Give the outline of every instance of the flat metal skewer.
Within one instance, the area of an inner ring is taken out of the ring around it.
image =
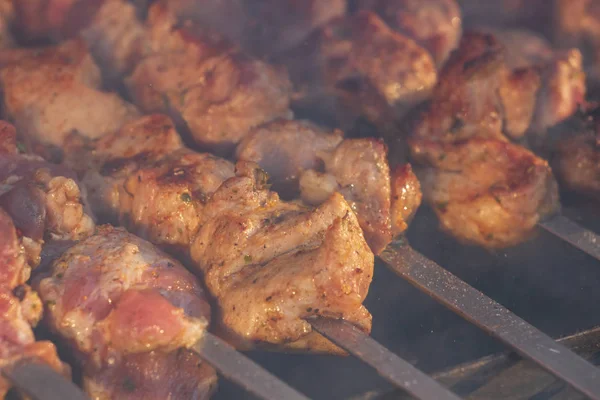
[[[591,399],[600,400],[600,370],[522,319],[510,311],[413,249],[407,243],[393,243],[381,255],[382,260],[395,272],[413,285],[453,311],[511,347],[521,355],[529,359],[556,376],[560,378]]]
[[[353,355],[376,369],[380,375],[417,398],[424,400],[459,400],[459,397],[422,372],[406,361],[396,355],[363,332],[351,324],[345,321],[325,318],[306,319],[316,330]]]
[[[73,383],[47,365],[37,362],[21,362],[2,370],[2,375],[11,382],[14,386],[33,400],[89,400],[89,398]]]
[[[545,221],[539,222],[538,225],[549,232],[566,241],[577,248],[597,259],[600,260],[600,236],[597,234],[581,226],[565,216],[559,215]]]
[[[216,369],[225,377],[235,382],[248,391],[265,400],[278,400],[282,399],[291,400],[308,400],[308,398],[300,393],[236,350],[230,345],[222,340],[211,334],[206,332],[201,340],[195,344],[192,348],[199,356]]]

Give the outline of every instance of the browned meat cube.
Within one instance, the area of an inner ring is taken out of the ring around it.
[[[431,53],[438,67],[443,65],[452,50],[458,46],[462,31],[461,10],[455,0],[358,0],[359,8],[374,10],[393,28],[414,39]]]
[[[80,242],[68,250],[51,265],[51,276],[41,280],[38,285],[40,295],[46,306],[48,324],[52,330],[68,342],[78,355],[84,371],[84,386],[91,398],[155,399],[178,398],[207,399],[215,389],[216,375],[214,370],[188,349],[202,337],[210,320],[210,309],[201,285],[180,263],[158,250],[151,244],[128,233],[124,229],[103,226],[92,236]]]
[[[411,140],[412,155],[422,167],[416,169],[423,188],[424,197],[439,217],[441,228],[461,241],[493,248],[500,248],[516,244],[528,238],[540,219],[555,212],[559,208],[557,186],[547,162],[537,157],[529,151],[517,145],[492,138],[473,138],[456,143],[446,143],[422,139]]]
[[[3,91],[4,109],[6,116],[13,121],[30,148],[39,153],[56,157],[62,153],[61,147],[69,133],[76,132],[90,138],[96,138],[115,131],[126,122],[138,116],[136,109],[115,94],[100,91],[100,73],[83,42],[79,40],[65,42],[59,46],[20,52],[0,70],[0,82]]]
[[[336,115],[339,123],[347,127],[361,117],[374,124],[385,133],[397,133],[396,122],[409,108],[427,98],[436,82],[436,67],[430,54],[412,39],[392,30],[375,13],[363,11],[351,17],[335,19],[311,35],[307,41],[296,48],[277,56],[277,61],[286,65],[298,90],[302,95],[298,107],[329,108],[330,113]]]

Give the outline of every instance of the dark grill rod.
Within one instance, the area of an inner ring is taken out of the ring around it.
[[[206,332],[201,340],[195,344],[192,348],[199,356],[216,369],[225,377],[238,384],[246,390],[263,399],[268,400],[278,400],[282,399],[291,400],[308,400],[308,398],[298,392],[254,362],[234,349],[233,347],[210,333]]]
[[[459,400],[459,397],[422,372],[406,361],[396,355],[350,323],[344,321],[325,318],[312,318],[307,320],[316,330],[353,355],[376,369],[380,375],[391,382],[417,398],[423,400]]]
[[[566,241],[577,248],[597,259],[600,260],[600,236],[593,232],[579,225],[568,218],[561,215],[558,215],[546,221],[540,222],[538,225],[553,234]]]
[[[76,385],[55,371],[47,365],[37,362],[21,362],[14,366],[9,367],[2,370],[2,375],[6,378],[18,389],[30,398],[34,400],[90,400]]]
[[[413,285],[453,311],[511,347],[521,355],[533,361],[554,375],[570,384],[576,389],[594,400],[600,400],[600,370],[571,351],[520,318],[498,303],[483,294],[413,249],[409,245],[398,242],[389,246],[380,257],[395,272]]]

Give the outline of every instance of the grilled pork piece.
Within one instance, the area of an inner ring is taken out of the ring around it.
[[[387,246],[394,236],[404,231],[410,219],[420,204],[421,196],[418,183],[409,166],[400,168],[390,174],[386,147],[381,141],[373,139],[343,139],[341,131],[331,133],[305,121],[283,121],[265,124],[251,132],[237,147],[237,159],[257,162],[269,175],[275,189],[283,192],[290,198],[300,193],[303,200],[309,204],[318,205],[324,202],[336,191],[343,195],[357,215],[359,223],[372,250],[377,254]]]
[[[416,170],[423,189],[424,197],[438,215],[442,229],[464,242],[495,248],[517,244],[530,236],[536,223],[545,216],[555,212],[559,208],[557,186],[548,164],[529,151],[515,144],[492,138],[472,138],[468,140],[452,143],[421,139],[411,141],[412,154],[416,162],[422,166]]]
[[[396,132],[396,120],[412,106],[422,101],[430,94],[437,77],[435,64],[429,53],[412,39],[392,30],[375,13],[362,11],[356,15],[331,21],[308,38],[307,42],[277,56],[276,60],[286,65],[297,88],[303,96],[296,106],[301,108],[326,109],[331,115],[337,115],[338,122],[346,127],[360,117],[376,125],[384,132]]]
[[[597,104],[573,117],[559,128],[559,139],[551,144],[552,158],[552,166],[561,184],[568,190],[595,198],[600,200],[600,109]]]
[[[40,49],[0,52],[0,58],[8,59],[0,72],[0,82],[3,91],[4,111],[9,120],[13,121],[29,147],[35,151],[51,157],[59,157],[62,152],[61,147],[69,133],[77,132],[87,137],[96,138],[116,130],[125,123],[138,115],[137,109],[114,94],[100,91],[100,71],[94,63],[83,41],[74,39],[58,46]]]
[[[311,32],[331,19],[345,15],[346,10],[346,0],[332,0],[325,2],[317,0],[263,0],[259,1],[247,0],[212,0],[200,2],[192,0],[167,0],[170,9],[178,15],[193,19],[201,25],[206,26],[225,35],[253,54],[266,55],[287,49],[302,42]]]
[[[453,49],[457,47],[462,31],[461,11],[456,1],[452,0],[358,0],[358,6],[362,9],[368,9],[379,13],[389,26],[414,39],[431,53],[438,67],[443,65]]]
[[[57,355],[55,345],[48,341],[36,341],[32,328],[40,319],[42,311],[42,304],[37,294],[30,289],[25,283],[29,275],[28,271],[27,258],[23,250],[24,246],[10,217],[4,210],[0,208],[0,310],[1,314],[0,323],[0,368],[4,368],[19,362],[41,362],[46,363],[59,372],[67,376],[71,375],[69,367],[61,362]],[[4,398],[11,386],[4,378],[0,378],[0,398]]]
[[[2,143],[0,154],[0,205],[11,218],[14,224],[19,231],[28,266],[22,270],[25,275],[23,282],[28,279],[31,268],[39,265],[42,248],[46,240],[59,240],[63,241],[78,240],[92,233],[94,229],[94,223],[84,205],[81,192],[75,180],[75,174],[64,167],[49,163],[35,155],[20,154],[17,148],[16,131],[10,124],[0,121],[0,143]]]
[[[226,337],[242,349],[262,344],[283,348],[319,352],[340,352],[338,348],[313,330],[303,318],[319,315],[347,320],[369,333],[371,325],[371,316],[363,304],[372,278],[374,258],[366,243],[353,211],[341,195],[336,193],[314,211],[294,203],[281,202],[276,194],[265,188],[265,173],[253,163],[242,162],[237,164],[236,177],[228,180],[214,193],[204,209],[203,223],[191,246],[192,259],[203,274],[207,288],[216,299],[219,307],[221,329]]]
[[[216,373],[211,367],[203,363],[199,357],[187,349],[201,339],[210,319],[210,309],[200,284],[182,265],[147,242],[128,233],[124,229],[101,226],[94,235],[80,242],[68,250],[52,264],[50,276],[41,280],[38,285],[40,295],[46,307],[48,325],[75,349],[84,370],[84,388],[93,399],[157,399],[178,398],[207,399],[216,387]]]

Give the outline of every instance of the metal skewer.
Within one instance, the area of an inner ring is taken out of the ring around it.
[[[195,344],[192,348],[197,354],[221,373],[225,377],[235,382],[248,391],[266,400],[277,400],[281,399],[292,400],[308,400],[308,398],[295,390],[254,362],[242,354],[237,351],[227,343],[211,334],[206,332],[201,340]]]
[[[2,370],[2,375],[6,378],[17,388],[33,400],[90,400],[87,396],[73,383],[47,365],[37,362],[20,362],[15,365]]]
[[[459,400],[460,398],[406,361],[399,357],[351,324],[342,320],[338,320],[323,318],[306,319],[316,330],[358,358],[376,369],[380,375],[419,399],[454,400]]]
[[[382,260],[395,272],[416,287],[466,319],[513,348],[517,352],[568,383],[585,395],[596,400],[600,400],[600,370],[514,314],[498,303],[483,294],[413,249],[408,244],[396,243],[389,246],[381,255]]]
[[[566,241],[575,247],[581,250],[595,258],[600,260],[600,236],[597,234],[581,226],[564,216],[559,215],[545,221],[539,222],[538,225],[549,232]]]

